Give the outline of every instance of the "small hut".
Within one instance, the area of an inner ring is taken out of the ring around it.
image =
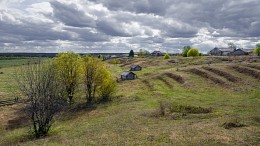
[[[142,69],[143,68],[139,65],[131,65],[130,70],[131,71],[141,71]]]
[[[121,73],[121,79],[124,80],[133,80],[138,77],[137,76],[135,73],[131,72],[125,72]]]

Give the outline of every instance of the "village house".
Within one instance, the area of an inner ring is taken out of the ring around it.
[[[228,56],[228,54],[235,51],[237,49],[233,48],[216,48],[218,47],[215,48],[210,51],[209,50],[209,55],[216,56]]]
[[[137,76],[135,73],[131,72],[127,72],[129,71],[121,73],[121,79],[124,80],[133,80],[138,77]]]
[[[139,65],[131,65],[130,70],[131,71],[141,71],[142,69],[143,68]]]
[[[238,49],[234,50],[234,51],[229,53],[228,55],[231,56],[238,56],[247,55],[248,53],[241,49]]]
[[[164,56],[166,54],[159,51],[155,51],[151,53],[151,56]]]

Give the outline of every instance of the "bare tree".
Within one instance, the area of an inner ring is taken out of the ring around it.
[[[33,126],[33,131],[36,137],[46,136],[52,125],[54,116],[58,113],[62,106],[64,102],[62,93],[59,89],[59,84],[56,78],[55,70],[53,68],[53,64],[50,62],[46,63],[34,64],[29,64],[20,68],[17,73],[16,78],[19,88],[23,95],[27,98],[28,102],[25,109],[26,112],[30,118]]]

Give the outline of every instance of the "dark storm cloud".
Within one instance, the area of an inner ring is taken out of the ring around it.
[[[127,52],[131,49],[137,50],[142,49],[151,50],[163,50],[171,52],[178,52],[184,45],[191,45],[200,49],[201,51],[206,52],[216,46],[225,47],[228,42],[233,42],[239,46],[246,48],[252,48],[255,44],[259,42],[260,34],[260,20],[259,16],[260,12],[259,8],[260,4],[260,0],[241,0],[237,1],[231,0],[135,0],[80,0],[46,0],[42,1],[38,0],[33,0],[19,1],[16,0],[0,3],[0,51],[32,51],[36,52],[63,51],[96,52]]]
[[[63,3],[56,1],[51,1],[50,3],[53,8],[53,14],[55,18],[62,22],[66,25],[76,27],[95,27],[95,20],[93,19],[94,18],[89,16],[75,4],[69,4]]]

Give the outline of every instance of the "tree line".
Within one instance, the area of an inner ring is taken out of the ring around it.
[[[86,100],[86,104],[91,104],[109,101],[115,92],[116,90],[116,83],[111,74],[108,70],[105,65],[100,59],[86,55],[82,57],[77,53],[69,52],[67,53],[60,53],[53,59],[35,64],[31,64],[25,65],[18,69],[15,77],[20,90],[23,95],[28,101],[25,108],[25,111],[30,118],[33,128],[33,132],[36,137],[46,136],[52,125],[54,116],[66,106],[73,103],[73,99],[76,93],[83,91]]]

